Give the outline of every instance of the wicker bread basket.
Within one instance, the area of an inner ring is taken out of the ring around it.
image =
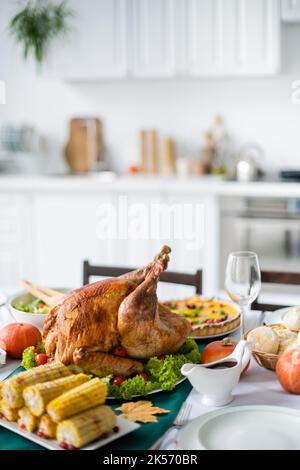
[[[257,363],[262,367],[263,367],[267,369],[274,370],[276,369],[276,365],[279,357],[279,354],[275,354],[260,352],[253,350],[252,355]]]
[[[256,350],[252,350],[252,355],[259,366],[263,367],[267,369],[275,371],[277,362],[279,358],[279,354],[268,353],[262,352]],[[251,330],[250,330],[244,334],[244,338],[246,341],[248,334],[249,334]],[[276,324],[275,324],[271,326],[276,326]]]

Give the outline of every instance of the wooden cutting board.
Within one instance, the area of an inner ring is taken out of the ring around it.
[[[95,162],[101,161],[103,158],[103,150],[104,146],[103,143],[102,122],[97,118],[74,118],[70,120],[69,139],[65,147],[65,157],[71,170],[75,172],[87,172],[94,169]]]

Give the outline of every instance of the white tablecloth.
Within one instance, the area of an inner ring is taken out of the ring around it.
[[[7,359],[7,361],[5,365],[0,368],[0,381],[4,380],[8,375],[20,365],[21,361],[17,360]],[[1,307],[0,310],[0,328],[14,321],[6,307]]]
[[[252,358],[250,367],[245,375],[240,381],[233,393],[235,399],[228,406],[257,405],[265,405],[289,407],[296,409],[300,409],[300,395],[296,395],[290,394],[284,391],[279,383],[275,372],[267,370],[257,365],[254,359]],[[191,411],[189,417],[189,421],[218,408],[206,406],[201,404],[201,395],[193,389],[186,401],[192,405]],[[179,445],[177,441],[178,431],[171,431],[162,444],[160,449],[166,449],[170,450],[178,449]]]
[[[241,379],[238,385],[233,391],[234,401],[226,406],[259,405],[270,405],[288,407],[300,409],[300,395],[293,395],[288,393],[283,390],[277,379],[276,372],[260,367],[252,357],[250,367],[245,375]],[[193,389],[187,398],[187,402],[192,405],[189,417],[189,422],[203,414],[218,409],[215,407],[210,407],[201,404],[201,395]],[[263,321],[260,313],[251,311],[247,315],[245,323],[245,330],[247,331],[257,326]],[[166,438],[160,446],[161,449],[178,449],[178,445],[177,438],[178,432],[174,430]],[[240,338],[240,332],[238,331],[231,335],[237,342]]]
[[[250,405],[268,405],[285,406],[300,409],[300,395],[295,395],[289,394],[282,389],[276,377],[275,372],[267,370],[258,366],[252,357],[250,367],[246,375],[240,381],[233,393],[234,399],[232,403],[227,406]],[[189,420],[190,420],[217,408],[205,406],[201,404],[201,395],[193,389],[186,400],[192,405]],[[260,324],[262,320],[260,313],[251,311],[247,315],[245,329],[248,330]],[[20,364],[20,361],[8,359],[7,363],[4,367],[0,368],[0,381],[4,379]],[[175,449],[179,447],[176,443],[177,435],[177,431],[172,431],[161,446],[162,449]],[[12,321],[11,317],[5,308],[0,308],[0,327]],[[240,332],[238,331],[231,335],[234,339],[238,341],[240,337]]]

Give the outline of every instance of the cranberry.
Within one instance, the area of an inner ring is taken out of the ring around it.
[[[148,375],[144,372],[142,372],[138,374],[140,376],[144,379],[145,383],[148,379]]]
[[[127,357],[127,353],[125,349],[122,347],[117,347],[113,349],[112,353],[117,356],[122,357]]]
[[[116,425],[113,429],[113,432],[116,433],[119,431],[119,427],[117,426]]]
[[[37,432],[38,437],[43,438],[45,438],[46,437],[44,433],[40,431]]]
[[[113,384],[117,386],[121,386],[122,384],[125,380],[126,379],[120,376],[118,376],[113,379]]]
[[[26,428],[25,424],[20,424],[20,428],[25,430]]]
[[[166,355],[162,354],[161,353],[158,357],[159,360],[165,360],[166,359]]]
[[[0,419],[3,419],[4,417],[4,416],[1,412],[0,414]]]
[[[69,447],[67,443],[63,441],[64,442],[60,442],[59,445],[62,449],[67,450],[68,450],[68,446]]]

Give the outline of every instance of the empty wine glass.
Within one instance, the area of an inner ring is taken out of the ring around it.
[[[246,307],[250,305],[257,297],[261,288],[261,278],[258,258],[256,253],[248,251],[241,251],[237,252],[234,252],[229,255],[226,268],[225,279],[225,287],[228,294],[231,299],[241,307],[241,330],[242,336],[244,335],[245,315]]]

